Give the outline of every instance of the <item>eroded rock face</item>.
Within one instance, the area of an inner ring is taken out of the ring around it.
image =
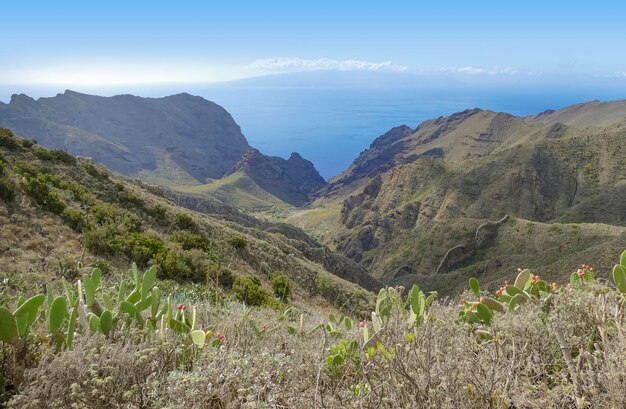
[[[351,196],[343,202],[340,218],[341,223],[345,225],[349,228],[361,223],[362,219],[359,217],[354,217],[352,210],[365,204],[367,208],[377,196],[383,184],[381,176],[379,175],[369,182],[361,193],[355,196]]]
[[[272,157],[264,155],[255,149],[251,149],[238,161],[228,173],[243,172],[257,183],[260,187],[282,200],[296,206],[300,206],[310,201],[315,193],[324,187],[326,183],[310,161],[304,159],[298,153],[294,153],[286,160],[279,157]]]
[[[368,225],[360,228],[360,229],[356,236],[346,243],[341,249],[347,257],[356,261],[361,261],[363,252],[373,249],[379,244],[375,234],[376,229],[373,225]]]

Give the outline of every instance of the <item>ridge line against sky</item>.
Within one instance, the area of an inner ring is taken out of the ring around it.
[[[228,3],[189,1],[177,4],[160,0],[127,2],[27,1],[3,3],[3,24],[0,28],[0,84],[60,84],[95,85],[169,83],[212,83],[286,72],[327,70],[392,72],[454,76],[492,81],[530,81],[539,78],[572,77],[626,79],[625,26],[626,4],[610,1],[580,4],[576,2],[554,1],[549,3],[531,0],[516,5],[493,1],[467,2],[458,1],[426,2],[390,1],[385,3],[366,0],[334,2],[323,0],[307,3],[234,1]]]

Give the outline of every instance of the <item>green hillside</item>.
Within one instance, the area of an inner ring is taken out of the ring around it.
[[[294,212],[287,220],[368,268],[374,276],[387,283],[419,283],[427,288],[448,292],[470,276],[482,276],[487,283],[494,283],[518,267],[521,261],[555,279],[565,278],[559,267],[581,257],[607,271],[610,267],[609,255],[623,247],[626,240],[626,144],[626,109],[620,101],[608,103],[594,102],[526,118],[475,109],[425,122],[415,129],[399,126],[377,139],[346,171],[332,180],[315,201],[310,211]],[[477,230],[483,224],[491,226],[506,215],[511,217],[488,232],[486,239],[479,237]]]

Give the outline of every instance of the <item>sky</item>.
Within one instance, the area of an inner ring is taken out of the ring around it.
[[[568,78],[592,82],[601,79],[626,82],[626,4],[622,2],[532,1],[372,1],[366,0],[266,1],[34,1],[3,1],[0,7],[0,85],[57,85],[66,87],[179,83],[211,83],[285,72],[333,70],[354,71],[399,72],[418,75],[446,75],[486,83],[559,81]]]

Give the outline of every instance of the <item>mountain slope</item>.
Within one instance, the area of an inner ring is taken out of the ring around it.
[[[36,138],[43,145],[51,148],[67,150],[76,155],[89,156],[115,171],[128,176],[135,176],[144,171],[157,174],[162,178],[176,182],[184,181],[203,182],[208,178],[218,178],[225,174],[250,147],[230,114],[215,103],[187,94],[181,94],[160,98],[144,98],[128,95],[119,95],[112,97],[101,97],[69,91],[54,97],[35,100],[25,95],[14,95],[9,104],[0,104],[0,126],[11,127],[16,133]]]
[[[369,268],[375,276],[388,283],[402,276],[449,288],[450,275],[464,269],[463,276],[486,273],[493,281],[520,262],[513,248],[498,254],[519,232],[510,228],[528,225],[538,246],[525,246],[525,259],[555,275],[565,275],[569,272],[556,271],[560,261],[573,260],[576,253],[590,248],[588,263],[604,263],[604,251],[618,251],[626,239],[626,165],[623,154],[626,150],[626,106],[624,102],[604,103],[593,102],[525,118],[502,113],[473,109],[425,122],[415,129],[404,126],[394,128],[373,142],[346,171],[330,181],[314,204],[318,208],[292,217],[288,220]],[[484,222],[488,225],[506,215],[511,217],[477,245],[477,230]],[[550,233],[565,228],[558,224],[575,227],[574,238],[566,236],[549,237]],[[545,253],[542,243],[548,247],[559,251]],[[439,279],[432,279],[437,270]]]
[[[380,283],[368,275],[363,267],[321,246],[293,227],[257,221],[233,209],[141,183],[132,183],[84,158],[77,158],[62,151],[49,151],[27,140],[15,137],[10,131],[0,128],[0,272],[5,284],[14,286],[23,283],[59,286],[59,277],[73,278],[84,272],[84,267],[99,263],[112,272],[126,268],[130,261],[136,261],[142,268],[150,264],[158,265],[160,278],[211,285],[217,273],[228,276],[226,269],[235,277],[258,276],[267,288],[271,277],[279,273],[288,276],[298,300],[311,305],[335,305],[344,308],[366,308]],[[202,212],[190,211],[176,205],[175,201]],[[356,304],[346,305],[348,299],[356,299]]]

